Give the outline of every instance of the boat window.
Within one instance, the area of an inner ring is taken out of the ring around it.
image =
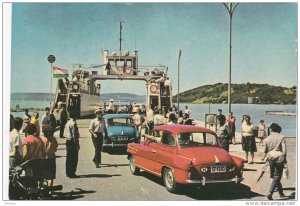
[[[171,133],[165,132],[164,132],[162,137],[162,141],[161,139],[162,144],[172,147],[176,146],[175,140],[173,135]]]
[[[116,61],[116,66],[119,67],[123,67],[124,65],[124,61],[122,59],[121,61],[117,60]]]
[[[79,86],[77,84],[73,84],[73,92],[78,92],[79,90]]]
[[[128,68],[132,68],[132,60],[126,60],[126,64]]]
[[[195,132],[191,133],[187,132],[185,133],[180,133],[178,136],[178,143],[180,146],[181,147],[189,147],[207,145],[218,146],[218,143],[216,138],[213,134],[207,133]]]

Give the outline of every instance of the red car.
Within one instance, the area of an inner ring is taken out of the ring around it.
[[[132,174],[137,174],[141,169],[163,178],[164,185],[169,192],[175,193],[180,185],[201,185],[217,183],[226,183],[233,182],[238,183],[243,180],[242,173],[243,175],[244,159],[231,155],[221,147],[221,143],[216,133],[206,128],[196,126],[184,125],[165,125],[154,128],[153,136],[148,135],[144,142],[139,144],[135,143],[128,144],[127,152],[129,153],[128,157]]]

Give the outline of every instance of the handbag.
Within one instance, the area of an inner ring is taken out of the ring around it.
[[[283,169],[283,173],[282,178],[287,179],[289,178],[289,170],[288,165],[286,162]]]
[[[276,147],[275,148],[267,153],[267,159],[268,159],[277,163],[283,163],[285,160],[285,154],[281,151],[276,150],[280,147],[279,146],[282,142],[284,138],[276,145]]]

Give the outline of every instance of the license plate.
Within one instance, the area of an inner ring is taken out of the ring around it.
[[[226,166],[222,165],[217,165],[219,166],[211,166],[211,173],[222,173],[226,172]]]
[[[127,141],[128,139],[128,137],[118,137],[118,141]]]

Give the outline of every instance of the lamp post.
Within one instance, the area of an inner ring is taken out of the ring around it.
[[[224,3],[223,4],[226,8],[229,14],[229,75],[228,92],[228,113],[232,112],[231,111],[231,57],[231,45],[232,27],[232,18],[234,11],[236,7],[239,3],[227,3],[229,4]]]
[[[183,51],[179,50],[178,57],[178,86],[177,101],[177,106],[179,112],[179,84],[180,70],[180,62],[181,52]]]
[[[49,55],[47,59],[50,64],[51,64],[50,71],[50,109],[51,107],[52,93],[52,78],[53,74],[52,76],[53,71],[52,67],[52,63],[55,62],[56,59],[54,55]]]

